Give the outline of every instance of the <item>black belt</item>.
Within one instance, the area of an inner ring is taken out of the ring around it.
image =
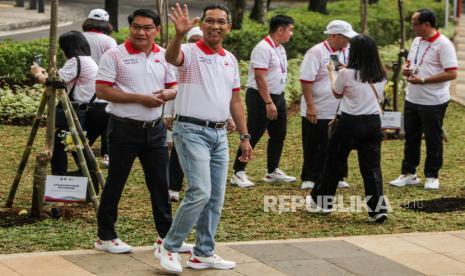
[[[141,121],[128,118],[124,118],[120,117],[110,114],[110,117],[118,121],[126,123],[137,127],[146,128],[154,128],[157,124],[157,123],[161,121],[161,117],[155,120],[151,121]]]
[[[212,128],[217,129],[222,129],[226,127],[227,126],[227,122],[223,121],[217,122],[213,122],[199,119],[191,117],[179,115],[176,115],[176,120],[180,122],[185,122]]]

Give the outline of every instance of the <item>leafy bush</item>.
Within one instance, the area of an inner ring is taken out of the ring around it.
[[[4,124],[27,125],[32,123],[37,112],[40,99],[44,89],[41,85],[35,85],[31,87],[24,87],[14,86],[13,89],[7,86],[0,90],[0,123]]]
[[[329,15],[325,15],[308,11],[306,5],[295,8],[280,8],[268,13],[268,19],[277,14],[285,14],[294,18],[295,22],[294,36],[291,41],[285,46],[289,57],[292,58],[296,57],[300,54],[304,54],[307,49],[325,39],[324,31],[328,23],[333,20],[338,19],[344,20],[352,24],[356,31],[360,31],[360,11],[359,2],[352,0],[339,0],[328,4]],[[381,0],[376,4],[370,5],[368,13],[369,17],[368,22],[368,27],[370,35],[376,39],[379,45],[383,46],[397,42],[400,38],[399,32],[400,26],[397,4],[397,1],[389,0]],[[259,24],[251,21],[246,16],[242,30],[234,30],[226,37],[225,44],[225,48],[231,51],[240,59],[249,59],[252,50],[256,43],[266,35],[268,30],[268,26]],[[405,0],[404,4],[406,28],[409,37],[413,37],[410,27],[410,19],[412,14],[421,7],[428,7],[436,11],[440,26],[443,25],[444,12],[443,3],[430,0]]]

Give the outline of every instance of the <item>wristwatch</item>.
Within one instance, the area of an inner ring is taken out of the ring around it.
[[[251,136],[250,134],[240,134],[240,140],[242,141],[247,139],[250,140]]]
[[[421,78],[420,81],[420,83],[423,84],[421,85],[426,84],[426,82],[425,78]]]

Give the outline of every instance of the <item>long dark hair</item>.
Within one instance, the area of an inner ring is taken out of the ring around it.
[[[82,33],[78,31],[70,31],[63,34],[59,37],[59,45],[68,59],[78,56],[90,56],[91,52],[90,47],[86,39]]]
[[[366,82],[373,83],[383,81],[386,77],[386,71],[385,71],[380,58],[375,40],[369,36],[365,35],[357,35],[350,40],[349,62],[347,67],[355,70],[355,80],[359,77],[362,82]]]

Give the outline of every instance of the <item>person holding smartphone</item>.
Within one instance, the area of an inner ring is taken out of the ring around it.
[[[302,182],[301,189],[312,189],[319,180],[323,167],[323,162],[325,158],[325,149],[328,142],[328,124],[335,117],[336,111],[339,101],[332,94],[327,66],[332,59],[337,71],[348,63],[348,40],[358,34],[353,31],[351,24],[341,20],[334,20],[329,23],[325,32],[327,39],[308,50],[301,65],[300,74],[300,79],[302,87],[301,113],[302,119],[302,128],[303,164],[301,176]],[[347,162],[342,167],[341,178],[339,181],[339,188],[345,188],[350,186],[343,178],[347,176]]]
[[[381,167],[381,148],[382,134],[380,114],[381,110],[379,103],[383,96],[386,74],[379,55],[375,41],[371,37],[364,35],[357,35],[350,40],[351,48],[347,68],[342,68],[336,77],[334,66],[330,64],[328,68],[332,92],[336,98],[342,99],[338,113],[338,121],[334,127],[334,131],[329,140],[321,181],[315,186],[307,200],[308,207],[321,212],[331,212],[334,198],[340,176],[339,168],[345,164],[352,149],[357,149],[360,170],[363,180],[368,210],[369,220],[374,222],[381,223],[387,219],[387,205],[384,197]]]

